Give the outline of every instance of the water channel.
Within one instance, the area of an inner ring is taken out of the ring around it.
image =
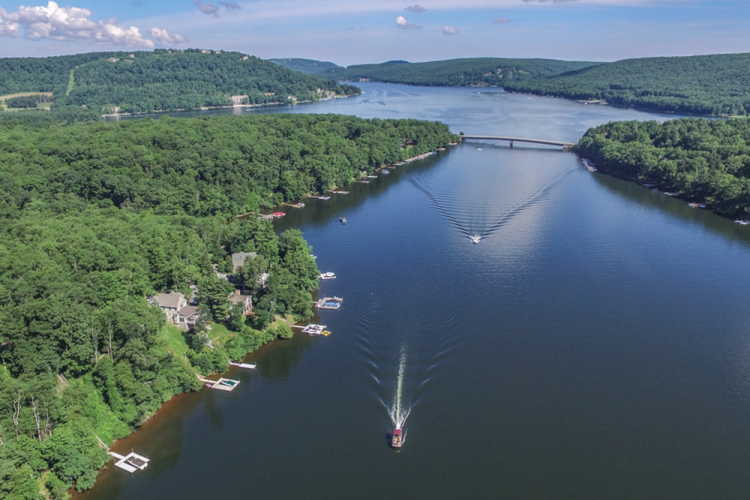
[[[135,450],[151,459],[148,469],[132,476],[109,465],[92,491],[77,497],[87,500],[249,498],[278,499],[481,499],[745,499],[750,484],[750,230],[644,187],[586,171],[576,156],[553,148],[469,142],[360,185],[327,201],[307,200],[305,209],[288,208],[277,229],[300,228],[314,249],[321,271],[334,271],[339,278],[321,283],[321,293],[345,297],[340,311],[323,311],[318,319],[334,333],[329,337],[278,341],[246,358],[259,366],[258,372],[230,371],[242,383],[231,394],[206,389],[173,399],[137,433],[116,445],[116,451]],[[363,96],[299,106],[235,111],[344,113],[367,117],[440,120],[457,132],[535,137],[574,142],[591,126],[614,120],[669,118],[629,110],[506,93],[498,90],[428,88],[368,83]],[[399,453],[388,447],[392,408],[399,388],[407,441]],[[473,234],[484,237],[476,246],[467,238]],[[226,114],[232,109],[197,114]]]

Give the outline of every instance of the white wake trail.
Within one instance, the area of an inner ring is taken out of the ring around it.
[[[395,428],[402,429],[404,424],[410,413],[410,408],[405,408],[403,404],[403,383],[405,375],[406,363],[406,345],[402,346],[396,391],[394,398],[393,405],[389,413]]]

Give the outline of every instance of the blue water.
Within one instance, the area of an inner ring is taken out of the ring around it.
[[[305,200],[305,209],[285,208],[287,216],[274,222],[278,230],[300,228],[313,247],[321,270],[336,272],[337,280],[321,281],[320,295],[345,297],[345,305],[339,311],[321,311],[312,322],[326,324],[333,335],[279,341],[248,357],[258,371],[231,370],[226,376],[243,381],[232,393],[206,390],[176,399],[135,435],[118,446],[150,457],[149,468],[132,476],[110,468],[87,499],[319,498],[408,499],[744,499],[750,490],[750,292],[750,229],[640,186],[586,171],[575,154],[542,147],[485,143],[467,143],[397,169],[366,184],[355,184],[328,200]],[[366,96],[260,112],[335,112],[371,117],[405,117],[444,121],[455,131],[575,141],[591,126],[617,119],[666,119],[635,111],[472,89],[438,89],[363,83]],[[401,422],[408,438],[398,453],[389,447],[390,431]]]

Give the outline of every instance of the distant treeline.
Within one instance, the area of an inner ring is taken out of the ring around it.
[[[341,67],[332,62],[311,60],[312,59],[292,58],[286,58],[284,59],[269,59],[269,61],[291,70],[311,74],[315,74],[332,69],[341,68]]]
[[[675,120],[659,123],[655,121],[642,122],[634,121],[609,123],[589,130],[575,147],[577,151],[593,160],[600,170],[623,177],[641,179],[657,183],[664,189],[680,192],[686,197],[701,201],[710,201],[714,203],[713,208],[726,215],[744,217],[750,212],[750,122],[745,119],[717,120],[692,119]]]
[[[248,95],[244,102],[252,104],[287,102],[324,98],[330,93],[348,95],[359,93],[359,89],[349,85],[342,85],[327,78],[295,72],[261,59],[236,52],[223,52],[189,49],[184,51],[157,50],[152,52],[116,52],[86,54],[48,58],[22,58],[0,59],[0,93],[50,91],[54,93],[54,107],[81,106],[99,112],[148,112],[230,105],[232,95]]]
[[[403,61],[395,61],[379,64],[355,65],[344,68],[335,68],[318,73],[319,75],[340,80],[355,81],[364,80],[414,85],[435,86],[501,86],[510,81],[524,81],[530,79],[553,75],[588,67],[599,63],[563,61],[540,59],[480,58],[467,58],[420,63],[410,63]]]
[[[631,59],[596,66],[560,75],[524,81],[513,80],[504,83],[504,89],[512,91],[563,97],[576,100],[603,99],[618,106],[631,106],[651,111],[707,115],[744,115],[750,113],[750,54],[725,54],[720,55]]]

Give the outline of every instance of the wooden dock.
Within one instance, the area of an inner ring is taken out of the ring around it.
[[[337,297],[325,297],[319,300],[314,306],[319,309],[336,310],[340,308],[344,298]]]
[[[112,456],[116,459],[115,466],[132,474],[133,473],[139,470],[144,470],[148,465],[149,459],[139,455],[131,451],[131,453],[125,456],[120,455],[114,452],[108,451],[108,454]]]

